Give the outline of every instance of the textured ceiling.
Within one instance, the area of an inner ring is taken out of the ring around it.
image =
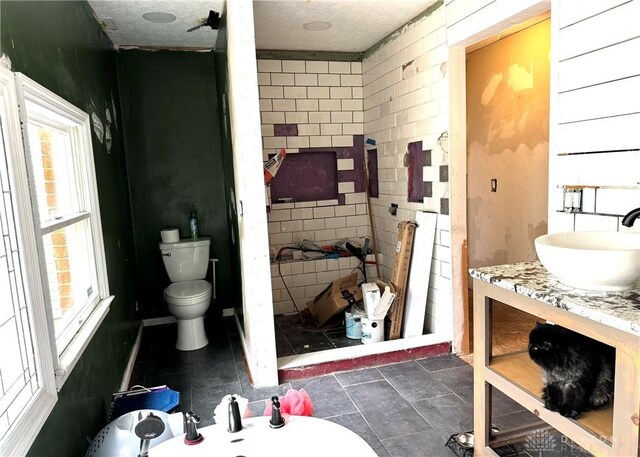
[[[207,19],[210,9],[222,13],[225,4],[223,0],[88,0],[97,17],[107,25],[106,32],[116,47],[131,46],[169,48],[214,48],[218,33],[209,27],[202,27],[192,32],[186,31]],[[176,16],[176,20],[169,23],[155,23],[144,20],[141,15],[150,12],[157,12],[170,13]],[[110,29],[113,23],[117,29]]]
[[[269,50],[326,51],[341,51],[345,52],[364,51],[432,5],[437,0],[254,0],[254,11],[256,48]],[[218,33],[207,26],[190,33],[185,32],[207,17],[209,10],[223,12],[225,0],[88,0],[99,19],[107,25],[106,31],[116,47],[131,46],[169,48],[214,48]],[[176,21],[168,23],[152,23],[143,19],[142,14],[149,12],[166,12],[176,16]],[[325,31],[308,31],[303,28],[303,24],[319,21],[332,23],[332,27]]]
[[[364,51],[432,5],[437,0],[278,0],[254,0],[254,16],[257,48],[275,50],[347,51],[345,52]],[[305,30],[301,25],[316,21],[330,22],[333,26],[329,30],[317,32]]]

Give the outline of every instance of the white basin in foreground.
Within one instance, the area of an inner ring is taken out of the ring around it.
[[[544,235],[535,239],[535,245],[536,251],[542,265],[562,283],[576,288],[605,291],[618,291],[630,289],[640,285],[640,234],[635,233],[607,232],[564,232]]]

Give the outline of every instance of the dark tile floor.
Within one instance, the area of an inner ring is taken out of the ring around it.
[[[276,348],[278,357],[282,357],[351,346],[362,344],[361,340],[350,339],[346,335],[344,320],[339,318],[333,319],[319,329],[306,309],[301,314],[295,313],[275,316]]]
[[[472,430],[472,399],[473,383],[472,368],[455,356],[449,355],[356,370],[294,381],[271,388],[253,388],[248,378],[235,325],[232,319],[208,324],[209,346],[196,351],[180,352],[174,348],[176,333],[175,325],[145,328],[140,350],[130,385],[140,384],[148,387],[166,385],[181,393],[180,411],[192,410],[202,417],[202,427],[214,423],[212,416],[215,407],[225,394],[238,394],[248,399],[253,415],[263,414],[266,399],[274,395],[283,395],[290,388],[305,388],[314,403],[316,417],[324,418],[345,426],[362,436],[380,456],[413,457],[450,457],[455,455],[444,445],[451,434]],[[499,392],[494,392],[494,424],[500,428],[535,422],[535,417]],[[550,450],[528,454],[520,447],[522,456],[581,456],[585,455],[569,449],[559,437],[546,441]]]

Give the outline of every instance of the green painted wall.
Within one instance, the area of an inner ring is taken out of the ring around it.
[[[234,287],[230,266],[230,250],[224,156],[222,152],[216,78],[216,66],[213,52],[154,51],[118,51],[117,60],[121,102],[135,238],[137,273],[137,295],[141,316],[145,318],[170,315],[163,299],[163,290],[170,282],[164,268],[158,245],[161,228],[178,227],[182,238],[189,237],[189,212],[194,204],[197,209],[200,235],[212,237],[211,255],[220,259],[216,267],[217,295],[208,312],[209,317],[220,315],[222,308],[232,307],[238,289]]]
[[[220,108],[220,123],[222,134],[221,146],[225,180],[225,190],[227,198],[227,219],[230,232],[231,259],[230,264],[231,277],[233,289],[238,292],[234,302],[234,307],[240,323],[243,324],[243,309],[241,292],[240,249],[238,241],[238,234],[237,213],[235,205],[233,157],[233,150],[229,112],[229,82],[227,78],[227,36],[226,13],[222,14],[215,49],[216,75],[218,102]]]
[[[118,389],[135,338],[138,322],[135,317],[134,288],[135,264],[132,226],[124,149],[122,145],[115,57],[109,41],[98,26],[87,2],[64,1],[1,1],[0,46],[2,52],[10,57],[14,70],[23,73],[87,112],[96,112],[105,123],[107,108],[116,119],[111,128],[113,143],[110,151],[92,135],[110,287],[111,293],[115,295],[111,310],[61,391],[56,406],[29,452],[29,456],[79,456],[84,454],[88,442],[104,424],[106,419],[106,409],[111,393]]]

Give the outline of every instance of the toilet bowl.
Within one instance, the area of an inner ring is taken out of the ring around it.
[[[204,315],[209,307],[214,291],[211,283],[204,280],[206,274],[209,261],[215,266],[215,259],[209,259],[210,238],[204,237],[196,239],[186,239],[170,243],[160,243],[160,248],[163,258],[163,262],[172,283],[164,289],[164,297],[169,311],[178,321],[176,348],[183,351],[197,350],[207,345],[208,341],[204,326]],[[215,268],[212,275],[215,285]]]
[[[204,327],[204,315],[209,307],[212,295],[212,287],[209,282],[202,280],[196,280],[173,283],[165,289],[165,300],[168,306],[170,313],[177,319],[178,325],[176,348],[183,351],[187,351],[199,349],[207,345],[208,341]]]

